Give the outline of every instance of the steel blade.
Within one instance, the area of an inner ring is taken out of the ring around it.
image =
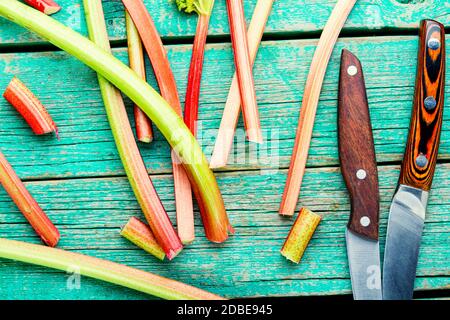
[[[428,198],[428,192],[418,189],[402,185],[401,184],[392,202],[389,216],[386,240],[383,271],[383,298],[386,300],[410,300],[413,296],[414,286],[419,250],[424,223],[425,211]]]
[[[380,260],[379,249],[379,242],[358,235],[347,228],[346,233],[347,254],[348,256],[351,279],[353,295],[355,300],[382,300]]]

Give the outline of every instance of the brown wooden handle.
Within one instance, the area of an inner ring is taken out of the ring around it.
[[[339,89],[338,131],[339,145],[339,155],[342,174],[350,194],[351,206],[351,213],[348,228],[354,232],[372,239],[378,239],[379,203],[378,176],[372,131],[364,78],[361,63],[352,53],[344,49],[342,52]]]
[[[414,104],[411,120],[410,129],[399,181],[400,184],[406,185],[428,191],[431,187],[437,159],[443,115],[445,75],[445,34],[443,25],[433,20],[423,20],[421,24],[420,33],[420,41],[418,57],[418,66],[415,91]]]

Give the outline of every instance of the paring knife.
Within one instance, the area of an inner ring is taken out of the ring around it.
[[[388,223],[383,273],[383,297],[387,300],[403,300],[412,299],[420,244],[421,240],[429,191],[431,187],[437,159],[443,114],[445,73],[445,40],[444,25],[432,20],[423,20],[421,23],[417,73],[414,103],[408,140],[399,179],[399,185],[391,205]]]
[[[351,205],[351,212],[349,222],[346,231],[346,241],[353,295],[355,300],[382,300],[380,260],[378,235],[379,217],[379,203],[378,176],[372,131],[364,78],[361,63],[352,53],[344,49],[342,52],[339,88],[338,122],[339,154],[341,171],[350,195]]]

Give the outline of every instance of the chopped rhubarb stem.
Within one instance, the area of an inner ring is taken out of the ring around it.
[[[18,78],[14,77],[7,87],[3,95],[6,100],[18,111],[29,125],[35,134],[39,135],[57,131],[56,125],[45,108],[39,100]]]
[[[136,72],[143,80],[146,80],[146,74],[144,57],[142,43],[138,32],[131,18],[127,12],[125,12],[126,18],[127,39],[129,59],[130,68]],[[153,140],[153,133],[151,121],[145,113],[141,110],[139,106],[135,105],[134,108],[134,115],[137,139],[142,142],[149,143]]]
[[[262,143],[263,139],[260,124],[259,114],[257,105],[255,88],[250,59],[246,31],[247,33],[242,0],[227,0],[227,5],[231,36],[233,47],[235,63],[242,104],[244,123],[245,123],[248,139],[253,142]]]
[[[38,10],[48,15],[54,14],[55,13],[61,10],[61,8],[57,3],[52,0],[25,0],[26,3]]]
[[[39,236],[45,244],[52,247],[56,246],[60,238],[60,233],[40,207],[34,198],[33,198],[2,153],[0,151],[0,182],[11,198],[22,213]]]
[[[233,140],[240,112],[241,101],[239,87],[236,74],[234,74],[219,129],[210,163],[210,168],[219,168],[227,166],[228,157],[233,145]],[[250,54],[251,63],[254,63],[267,21],[271,11],[274,0],[258,0],[248,30],[247,35]]]
[[[108,118],[119,153],[130,183],[143,212],[151,228],[153,233],[166,254],[169,260],[173,259],[182,249],[182,244],[171,222],[151,181],[135,141],[121,94],[117,89],[102,76],[98,75],[98,79],[104,102]],[[84,0],[84,6],[90,38],[104,50],[110,52],[111,50],[106,29],[102,4],[101,0]]]
[[[295,222],[290,231],[281,251],[280,250],[281,254],[289,260],[295,263],[299,263],[308,245],[308,244],[321,220],[321,216],[318,215],[305,208],[302,208]]]
[[[122,0],[136,27],[139,33],[150,60],[162,95],[177,113],[182,116],[181,106],[179,98],[176,84],[164,46],[150,15],[142,0]],[[178,230],[180,238],[183,243],[187,243],[192,242],[192,231],[194,216],[191,185],[190,186],[189,178],[184,169],[182,163],[178,158],[175,152],[172,152],[172,162],[174,181],[175,200]],[[182,231],[187,229],[190,230],[187,235]],[[186,228],[183,224],[187,224]]]
[[[195,136],[197,135],[197,127],[201,82],[205,47],[207,38],[210,15],[204,14],[200,14],[199,16],[192,54],[190,67],[188,77],[188,82],[186,94],[184,121],[188,127]]]
[[[23,242],[4,239],[0,238],[0,258],[9,259],[60,270],[65,272],[70,269],[76,268],[80,275],[112,283],[161,298],[175,300],[221,300],[225,299],[219,296],[186,284],[124,265],[105,260],[63,250]]]
[[[165,255],[164,250],[160,247],[149,226],[137,218],[133,216],[121,230],[121,235],[137,246],[149,253],[153,255],[160,260],[164,260]]]
[[[339,0],[332,12],[329,19],[326,24],[322,33],[313,58],[305,86],[297,131],[285,188],[279,210],[280,215],[293,216],[299,196],[306,165],[313,129],[314,123],[322,86],[329,60],[338,37],[341,30],[356,1],[357,0]]]

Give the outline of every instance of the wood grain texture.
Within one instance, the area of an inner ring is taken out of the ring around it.
[[[0,71],[6,75],[0,78],[0,92],[6,87],[12,75],[17,75],[24,81],[49,110],[60,129],[60,142],[51,137],[36,137],[8,103],[0,98],[0,115],[3,120],[0,129],[0,147],[19,175],[25,179],[43,179],[72,177],[115,176],[124,174],[107,121],[95,74],[76,60],[61,52],[0,54]],[[356,54],[365,66],[366,85],[370,108],[377,158],[381,163],[400,161],[405,147],[411,111],[411,101],[413,97],[418,43],[417,37],[385,37],[341,39],[332,54],[320,98],[307,166],[338,166],[337,123],[337,94],[340,58],[340,52],[344,47]],[[317,40],[263,41],[254,68],[262,126],[271,129],[264,132],[267,142],[257,150],[246,149],[241,152],[237,144],[244,135],[242,121],[238,125],[237,133],[228,166],[224,170],[248,169],[285,168],[289,165],[290,154],[293,147],[303,87]],[[233,58],[230,45],[214,44],[207,47],[202,91],[199,138],[207,157],[211,154],[227,93],[233,74]],[[155,138],[151,145],[139,146],[146,165],[150,173],[166,173],[171,172],[170,149],[159,131],[155,129]],[[168,46],[169,57],[183,101],[190,58],[190,46]],[[440,159],[450,159],[450,127],[444,126],[441,134]],[[115,56],[127,63],[127,49],[114,49]],[[153,74],[149,71],[147,75],[150,85],[157,87]],[[450,86],[446,85],[446,104],[450,104]],[[444,121],[450,121],[450,112],[444,109]],[[247,155],[245,159],[236,157],[237,151]],[[132,102],[126,101],[132,119]],[[248,159],[250,154],[254,155],[253,160]]]
[[[346,32],[361,31],[369,32],[374,31],[409,30],[419,27],[420,20],[426,18],[439,20],[447,26],[450,22],[450,7],[447,0],[429,0],[413,1],[391,0],[358,0],[356,5],[344,29]],[[317,33],[322,29],[337,0],[285,0],[276,1],[266,29],[266,35],[278,35],[293,34],[297,35]],[[195,15],[188,17],[182,12],[178,12],[175,3],[167,0],[143,0],[155,21],[156,26],[163,38],[168,39],[192,38],[195,34],[197,19]],[[126,41],[126,29],[122,2],[118,0],[103,1],[110,38],[115,41]],[[86,35],[87,33],[82,5],[82,0],[58,0],[63,10],[52,16],[70,27]],[[2,19],[0,19],[0,44],[8,46],[21,44],[42,43],[42,40],[35,35]],[[213,36],[224,36],[229,34],[226,6],[226,1],[217,1],[212,15],[209,32]],[[244,6],[247,20],[248,22],[258,0],[244,0]]]
[[[418,63],[414,103],[407,145],[405,151],[399,183],[427,191],[431,188],[433,178],[438,155],[443,117],[446,57],[445,52],[445,31],[443,25],[433,20],[424,20],[421,25],[419,41],[420,41],[418,59]]]
[[[285,170],[262,175],[257,171],[225,173],[217,175],[231,221],[236,228],[236,234],[223,245],[216,246],[209,243],[200,231],[202,227],[198,214],[195,222],[199,237],[173,261],[162,263],[131,244],[120,236],[120,227],[133,215],[143,217],[125,178],[83,179],[33,182],[26,183],[27,187],[61,231],[60,247],[122,263],[176,279],[209,291],[229,297],[244,296],[276,296],[350,293],[351,289],[346,254],[344,233],[350,209],[347,193],[338,168],[307,169],[305,177],[303,205],[324,217],[317,229],[300,264],[294,266],[278,253],[292,225],[292,220],[281,218],[276,214],[284,180]],[[71,275],[9,261],[1,260],[0,298],[93,298],[149,298],[133,292],[83,278],[79,289],[66,287]],[[450,263],[448,258],[450,243],[450,186],[444,182],[450,178],[450,164],[438,165],[435,179],[440,188],[435,188],[431,194],[419,260],[417,290],[445,288],[450,285],[448,274]],[[0,189],[0,234],[6,238],[39,243],[39,240],[4,191]],[[384,166],[379,168],[380,178],[381,210],[380,244],[383,251],[388,212],[399,171],[399,166]],[[152,179],[171,217],[175,216],[173,200],[171,177],[166,175],[153,175]]]
[[[362,66],[359,60],[350,51],[343,49],[341,59],[341,66],[339,86],[338,111],[338,135],[340,166],[351,200],[351,211],[348,228],[356,233],[378,241],[379,217],[379,198],[377,165],[368,103]],[[369,218],[369,224],[364,226],[361,222],[363,217]]]

